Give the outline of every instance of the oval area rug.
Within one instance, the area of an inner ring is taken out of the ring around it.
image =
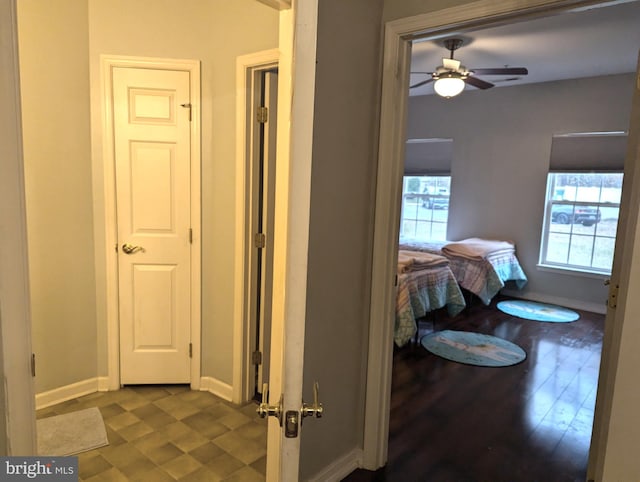
[[[421,340],[422,346],[430,352],[443,358],[461,363],[479,366],[496,367],[510,366],[522,362],[526,357],[526,352],[516,344],[500,338],[489,335],[471,332],[448,330],[444,330],[424,336]]]
[[[572,322],[578,320],[580,315],[574,311],[563,307],[524,300],[509,300],[497,303],[497,308],[505,313],[521,318],[537,321],[548,322]]]

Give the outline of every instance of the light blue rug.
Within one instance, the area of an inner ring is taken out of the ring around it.
[[[572,322],[578,320],[580,315],[572,310],[559,306],[523,300],[511,300],[499,302],[496,307],[505,313],[521,318],[538,321],[547,322]]]
[[[465,364],[492,367],[501,367],[514,365],[523,361],[526,357],[526,353],[521,347],[504,339],[484,334],[460,331],[444,330],[424,336],[421,340],[423,347],[432,353],[446,359]]]

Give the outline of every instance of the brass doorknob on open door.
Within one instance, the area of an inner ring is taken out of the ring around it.
[[[268,416],[276,417],[279,421],[279,422],[282,427],[282,416],[283,396],[281,395],[278,405],[268,405],[267,397],[268,395],[268,384],[264,382],[262,392],[262,399],[256,411],[262,419]]]
[[[136,246],[126,243],[122,245],[122,249],[124,253],[129,255],[138,252],[145,252],[145,249],[141,246]]]
[[[314,397],[313,405],[309,405],[303,402],[301,413],[303,418],[310,417],[321,418],[323,413],[323,405],[319,401],[319,386],[318,382],[315,382],[313,391]]]

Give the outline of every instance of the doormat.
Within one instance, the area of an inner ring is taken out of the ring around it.
[[[421,340],[422,346],[430,352],[443,358],[465,364],[490,367],[503,367],[517,364],[526,359],[526,352],[516,344],[500,338],[489,335],[471,332],[445,330],[439,332],[435,332],[425,336]]]
[[[580,315],[572,310],[559,306],[523,300],[510,300],[497,303],[497,308],[505,313],[521,318],[537,321],[546,322],[558,322],[562,323],[571,322],[578,320]]]
[[[87,409],[36,420],[38,455],[57,456],[68,456],[98,448],[109,444],[102,415],[97,407]]]

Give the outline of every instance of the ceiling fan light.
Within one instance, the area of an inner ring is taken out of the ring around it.
[[[439,77],[434,84],[434,89],[437,94],[441,96],[446,98],[450,98],[458,95],[464,90],[465,84],[461,77],[455,76],[446,76],[444,77]]]

